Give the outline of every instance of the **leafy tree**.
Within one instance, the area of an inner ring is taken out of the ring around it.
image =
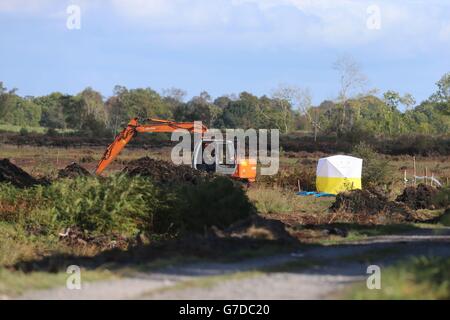
[[[356,62],[349,57],[338,61],[335,66],[340,76],[340,87],[339,98],[335,101],[325,101],[313,108],[310,90],[290,85],[281,85],[273,93],[271,97],[265,96],[258,97],[248,92],[241,92],[238,96],[226,95],[213,99],[205,90],[185,103],[186,92],[176,88],[164,89],[162,96],[150,88],[128,89],[122,86],[115,86],[113,95],[105,101],[100,93],[89,87],[76,95],[72,95],[55,92],[45,96],[35,97],[22,97],[16,94],[16,90],[8,90],[0,81],[0,123],[12,124],[24,127],[39,125],[48,128],[69,128],[80,130],[88,135],[98,135],[105,134],[105,126],[115,135],[132,117],[147,118],[153,117],[181,121],[189,121],[202,120],[208,127],[229,128],[276,128],[285,133],[298,129],[310,131],[316,139],[318,133],[344,137],[348,142],[372,141],[373,137],[382,137],[386,138],[409,134],[448,134],[450,130],[450,73],[445,74],[437,83],[437,90],[429,99],[412,108],[415,104],[414,98],[408,92],[402,96],[397,92],[389,90],[380,98],[370,93],[361,94],[365,78]],[[401,105],[405,106],[405,112],[398,111]]]
[[[387,105],[393,109],[397,109],[399,106],[401,104],[405,106],[406,110],[409,110],[411,106],[415,105],[415,100],[413,96],[411,94],[407,93],[402,97],[398,92],[394,91],[388,91],[384,93],[383,97],[386,104]]]
[[[10,90],[8,91],[6,87],[5,88],[3,82],[0,81],[0,121],[4,121],[4,117],[10,112],[13,107],[13,105],[11,102],[11,98],[15,93],[16,89]]]
[[[218,107],[212,103],[210,95],[206,92],[202,92],[199,96],[195,96],[188,102],[184,104],[178,104],[173,113],[175,121],[201,121],[207,126],[212,126],[222,112],[219,107]]]
[[[24,127],[29,126],[39,126],[39,122],[41,118],[41,108],[33,102],[32,97],[22,98],[16,94],[16,89],[10,90],[9,91],[4,87],[2,82],[0,82],[0,122],[10,124],[22,126]]]
[[[82,100],[80,96],[74,96],[66,94],[61,96],[59,100],[61,104],[67,128],[76,129],[81,129],[83,119]]]
[[[116,131],[131,119],[136,117],[144,119],[151,118],[161,118],[166,119],[172,117],[172,113],[167,104],[157,92],[149,88],[142,89],[142,88],[128,90],[126,87],[116,86],[114,89],[114,96],[109,99],[106,104],[107,118],[108,127],[114,131]]]
[[[89,119],[93,119],[99,122],[104,124],[106,121],[106,115],[105,108],[102,96],[100,93],[94,90],[90,87],[88,87],[76,96],[78,96],[80,100],[81,116],[82,122],[86,121]]]
[[[223,110],[226,106],[227,107],[230,102],[234,100],[229,96],[225,96],[227,95],[219,97],[214,100],[214,105],[218,107]]]
[[[41,118],[39,122],[40,126],[50,128],[66,128],[65,117],[61,98],[62,94],[56,92],[49,95],[34,98],[33,102],[41,107],[42,111]]]
[[[440,102],[449,103],[450,101],[450,72],[444,74],[441,78],[436,84],[438,88],[437,92],[433,94],[430,98],[431,101],[436,102]]]
[[[223,109],[223,111],[219,117],[216,122],[216,126],[220,127],[233,128],[240,128],[244,129],[253,128],[258,128],[258,120],[260,116],[258,113],[258,105],[259,101],[257,97],[246,92],[242,92],[239,96],[239,99],[232,101],[231,99],[228,103]]]

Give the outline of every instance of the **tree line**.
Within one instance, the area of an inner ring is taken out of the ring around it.
[[[445,134],[450,132],[450,73],[446,73],[436,84],[436,91],[427,99],[418,104],[410,94],[402,95],[394,91],[388,91],[380,95],[373,90],[360,90],[366,80],[353,60],[344,60],[336,62],[335,67],[340,76],[340,91],[335,101],[323,101],[319,106],[313,106],[311,93],[308,89],[282,84],[269,95],[257,96],[249,92],[242,92],[237,95],[224,95],[213,99],[206,91],[186,101],[186,92],[180,89],[172,88],[158,92],[150,88],[129,89],[122,86],[116,86],[111,97],[104,99],[100,93],[89,87],[74,96],[55,92],[45,96],[19,96],[16,89],[9,90],[0,81],[0,124],[9,124],[24,127],[43,127],[53,129],[71,129],[87,135],[110,135],[116,133],[133,117],[172,119],[176,121],[190,121],[199,120],[209,127],[220,128],[278,128],[283,133],[302,131],[315,135],[358,136],[372,135],[379,137],[393,137],[406,134]],[[405,111],[399,111],[402,105]]]

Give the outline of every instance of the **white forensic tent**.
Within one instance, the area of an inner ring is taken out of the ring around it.
[[[362,164],[363,160],[359,158],[343,155],[337,155],[319,159],[316,174],[316,187],[318,192],[322,192],[336,194],[343,191],[355,189],[361,189],[361,182]]]

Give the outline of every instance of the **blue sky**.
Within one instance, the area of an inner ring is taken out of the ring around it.
[[[269,94],[280,84],[289,84],[309,88],[316,103],[336,97],[338,92],[338,75],[331,65],[341,55],[352,55],[361,65],[369,80],[369,88],[378,88],[380,93],[390,89],[403,93],[410,92],[420,101],[428,97],[435,89],[435,82],[446,72],[450,72],[450,1],[430,1],[398,0],[385,1],[347,0],[90,0],[57,1],[53,0],[0,0],[0,79],[8,88],[17,87],[20,95],[41,95],[56,91],[74,94],[91,85],[106,97],[110,96],[116,84],[130,87],[150,87],[158,91],[171,87],[178,87],[187,91],[190,97],[206,89],[213,97],[247,90],[258,95]],[[69,5],[78,5],[81,10],[81,30],[69,30],[66,25],[69,14],[65,11]],[[379,22],[379,29],[366,25],[374,18]],[[379,20],[373,10],[374,4],[379,13]]]

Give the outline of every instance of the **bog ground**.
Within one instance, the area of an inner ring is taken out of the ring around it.
[[[411,156],[377,156],[377,161],[389,168],[389,182],[362,191],[321,198],[297,196],[298,184],[304,190],[313,190],[316,161],[326,153],[282,152],[280,173],[272,177],[260,177],[250,188],[184,168],[175,168],[169,163],[170,147],[127,148],[108,169],[102,180],[90,176],[103,151],[102,147],[70,148],[0,145],[1,157],[11,160],[2,162],[2,179],[16,179],[18,186],[2,183],[0,207],[0,293],[4,299],[22,298],[115,299],[132,298],[155,299],[286,299],[367,298],[450,298],[448,266],[450,254],[450,230],[448,226],[448,194],[431,186],[421,186],[404,190],[404,174],[412,175],[413,161]],[[438,177],[450,177],[450,160],[447,156],[416,157],[416,170],[428,170]],[[380,265],[383,273],[382,291],[366,289],[367,267],[373,264]],[[66,267],[73,264],[81,266],[82,290],[66,290]],[[23,169],[33,180],[25,180],[21,172],[12,170],[22,178],[8,177],[12,167]]]

